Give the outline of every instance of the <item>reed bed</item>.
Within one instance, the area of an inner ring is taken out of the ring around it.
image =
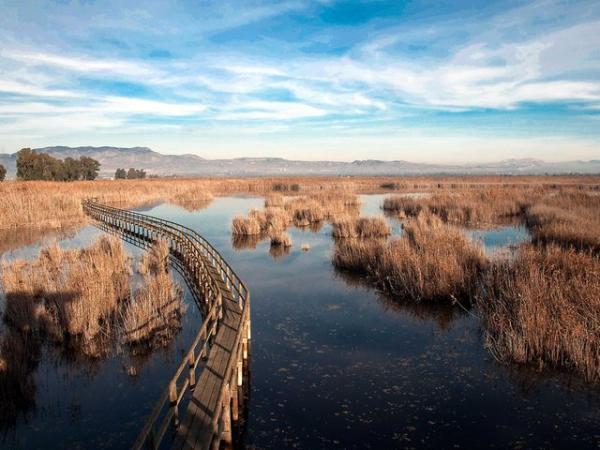
[[[119,334],[123,338],[122,343],[127,344],[154,340],[158,336],[163,342],[170,337],[183,311],[181,288],[174,283],[167,266],[169,249],[165,243],[160,242],[142,257],[139,271],[142,278],[142,284],[131,297],[130,279],[131,275],[130,259],[125,253],[122,242],[118,238],[102,236],[85,249],[63,251],[56,243],[41,250],[37,258],[31,262],[19,260],[2,264],[2,286],[6,296],[5,321],[21,333],[47,337],[57,344],[63,344],[90,357],[100,357],[107,353],[111,341]]]
[[[192,212],[207,208],[214,199],[213,193],[207,191],[205,186],[193,186],[189,187],[179,188],[168,198],[168,202],[182,207],[188,211]]]
[[[2,283],[6,298],[5,319],[19,329],[26,332],[42,332],[50,337],[56,342],[62,342],[66,339],[77,339],[84,347],[101,335],[109,334],[112,323],[111,319],[120,302],[129,297],[129,260],[124,251],[121,241],[115,238],[101,237],[86,249],[66,251],[61,249],[55,244],[40,251],[37,259],[32,262],[18,261],[2,265]]]
[[[81,221],[85,219],[81,206],[81,199],[96,198],[100,201],[125,207],[137,206],[180,197],[194,197],[194,192],[221,195],[237,193],[246,193],[254,195],[268,195],[275,194],[273,187],[281,183],[298,186],[298,191],[290,192],[295,194],[333,197],[331,203],[339,203],[345,195],[352,196],[357,193],[374,193],[387,191],[380,186],[393,184],[396,190],[410,192],[485,189],[498,190],[535,188],[553,190],[569,187],[590,191],[600,189],[600,178],[593,176],[565,177],[359,177],[354,178],[330,177],[248,178],[217,179],[212,178],[180,179],[111,180],[82,181],[69,183],[38,181],[29,182],[7,181],[0,183],[0,210],[2,214],[0,228],[13,228],[19,226],[27,226],[53,228],[59,227],[70,221]]]
[[[542,194],[541,189],[498,189],[464,190],[447,191],[426,197],[415,198],[406,196],[394,196],[384,199],[383,210],[398,214],[402,217],[416,217],[422,212],[430,213],[438,216],[445,222],[474,226],[489,225],[520,216],[526,208],[535,202]]]
[[[185,306],[183,302],[183,292],[180,286],[175,283],[169,271],[169,246],[163,241],[158,241],[147,253],[142,256],[140,263],[139,272],[142,277],[142,286],[136,290],[132,298],[126,305],[122,314],[123,341],[128,344],[150,343],[155,347],[159,341],[163,346],[171,339],[175,331],[180,328],[180,320],[185,310]]]
[[[272,233],[280,233],[284,231],[292,224],[297,227],[302,228],[308,227],[318,230],[324,221],[335,217],[340,214],[346,217],[353,212],[357,213],[360,205],[359,198],[355,194],[341,193],[335,194],[329,192],[311,195],[292,197],[286,200],[280,195],[270,195],[265,200],[265,209],[261,210],[254,209],[250,210],[247,217],[238,216],[233,219],[231,232],[235,235],[268,235]]]
[[[376,217],[367,217],[355,218],[351,216],[349,217],[339,218],[332,223],[332,235],[336,238],[383,238],[388,237],[391,233],[390,227],[384,218]]]
[[[292,246],[293,242],[291,236],[286,232],[275,232],[270,235],[270,240],[271,246],[279,246],[288,248]]]
[[[375,283],[398,297],[416,301],[441,301],[470,300],[476,294],[478,283],[485,271],[487,264],[482,247],[466,238],[461,231],[445,224],[435,215],[421,213],[418,217],[405,223],[405,233],[399,238],[386,242],[377,239],[365,240],[344,240],[336,246],[332,263],[339,268],[365,274]]]
[[[485,345],[498,360],[532,364],[540,368],[547,366],[568,368],[581,374],[588,380],[600,381],[600,260],[587,252],[579,252],[574,249],[565,249],[553,244],[545,246],[526,245],[520,248],[517,257],[512,261],[506,260],[493,263],[487,275],[482,292],[477,301],[483,320]]]
[[[552,195],[548,195],[526,210],[526,222],[532,233],[535,241],[543,244],[556,243],[564,247],[571,247],[585,251],[591,251],[600,255],[600,195],[574,191],[565,191]]]

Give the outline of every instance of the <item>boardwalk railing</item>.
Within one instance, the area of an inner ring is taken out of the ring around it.
[[[243,390],[247,383],[250,337],[250,294],[246,286],[211,244],[194,231],[174,222],[100,204],[92,200],[84,200],[83,205],[84,212],[101,224],[102,228],[115,232],[143,246],[148,246],[159,240],[165,241],[169,246],[171,257],[196,299],[202,301],[203,321],[191,346],[162,394],[133,446],[134,449],[150,448],[155,449],[160,447],[167,432],[171,427],[177,431],[173,446],[179,448],[218,448],[222,441],[226,444],[232,444],[232,421],[237,421],[244,396]],[[187,393],[191,397],[185,414],[180,420],[180,407]]]

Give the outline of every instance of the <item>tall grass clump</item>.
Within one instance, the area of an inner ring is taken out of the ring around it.
[[[520,248],[514,261],[500,261],[492,265],[477,303],[482,314],[486,346],[499,360],[533,364],[540,368],[547,366],[568,368],[581,374],[588,380],[600,381],[600,260],[587,252],[578,252],[574,249],[565,249],[553,244],[545,246],[526,245]]]
[[[338,219],[332,222],[332,235],[337,238],[383,238],[389,236],[391,232],[390,228],[385,219],[378,217],[362,217],[357,219],[347,216],[346,217]]]
[[[365,273],[374,282],[396,296],[416,301],[438,301],[471,300],[475,294],[487,264],[481,245],[472,242],[459,230],[445,224],[436,216],[422,214],[405,224],[404,236],[385,243],[374,240],[347,240],[337,245],[332,262],[339,268]]]
[[[416,217],[422,212],[430,213],[439,216],[444,222],[455,223],[471,226],[488,225],[496,223],[520,216],[525,208],[539,198],[541,190],[525,189],[488,188],[473,190],[452,190],[425,197],[417,198],[398,195],[386,198],[383,203],[383,209],[389,212],[398,213],[403,216]]]
[[[171,194],[168,200],[171,203],[182,207],[191,212],[200,210],[206,208],[213,201],[214,197],[212,193],[206,190],[206,188],[202,186],[192,186],[190,187],[184,187]]]
[[[292,240],[290,235],[286,232],[276,232],[272,234],[271,233],[270,240],[271,246],[275,246],[290,247],[292,246]]]
[[[526,222],[533,235],[535,241],[546,244],[551,243],[556,243],[564,247],[572,247],[585,251],[590,250],[597,254],[600,254],[600,196],[587,193],[572,191],[568,191],[547,196],[526,210]]]
[[[237,216],[233,218],[232,227],[232,234],[239,236],[253,236],[261,234],[261,227],[260,223],[256,217],[250,217],[246,218],[241,216]]]
[[[139,272],[142,277],[142,286],[136,290],[133,296],[125,307],[122,318],[122,322],[124,342],[130,344],[134,343],[149,342],[155,343],[159,340],[165,342],[172,337],[173,333],[180,325],[180,319],[186,309],[183,300],[183,292],[180,286],[175,283],[169,271],[169,248],[165,241],[158,241],[141,258]]]
[[[102,236],[89,247],[81,250],[63,251],[56,244],[40,251],[38,258],[31,262],[17,261],[2,264],[2,283],[6,298],[5,319],[23,331],[42,331],[58,343],[66,339],[76,339],[85,346],[98,336],[108,334],[112,323],[112,318],[121,301],[129,297],[129,259],[126,255],[120,240]],[[89,351],[94,352],[90,346]]]

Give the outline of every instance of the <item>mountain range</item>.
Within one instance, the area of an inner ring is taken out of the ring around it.
[[[34,149],[49,154],[57,158],[88,156],[98,160],[101,164],[100,177],[107,178],[112,177],[117,168],[131,168],[144,169],[150,174],[165,176],[273,176],[314,175],[366,176],[385,175],[391,176],[412,175],[482,175],[503,174],[510,175],[571,174],[600,174],[600,160],[552,162],[529,158],[517,159],[508,159],[492,163],[470,164],[441,164],[419,163],[397,160],[388,161],[378,160],[357,160],[352,162],[291,160],[280,158],[256,158],[250,157],[227,159],[206,159],[193,154],[167,155],[156,152],[146,147],[123,148],[106,146],[100,147],[77,147],[55,146]],[[0,154],[0,163],[7,168],[9,178],[16,175],[16,153],[12,154]]]

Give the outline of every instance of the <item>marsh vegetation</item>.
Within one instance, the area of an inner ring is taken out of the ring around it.
[[[226,255],[254,291],[255,325],[263,347],[257,347],[253,363],[263,375],[255,381],[252,404],[255,418],[249,424],[249,443],[267,448],[277,434],[267,411],[286,412],[275,424],[291,422],[285,433],[304,443],[298,432],[307,422],[319,440],[350,425],[364,434],[377,427],[383,448],[397,443],[386,438],[380,404],[396,425],[410,415],[417,430],[405,430],[410,439],[432,439],[428,420],[452,424],[466,419],[485,429],[485,423],[457,403],[486,398],[477,408],[507,429],[519,429],[510,418],[493,416],[500,391],[504,408],[523,412],[519,419],[536,429],[549,423],[563,411],[569,411],[571,428],[560,440],[587,429],[585,417],[596,417],[585,400],[599,379],[599,330],[598,195],[588,179],[532,179],[517,187],[518,178],[508,180],[292,179],[283,183],[299,187],[274,190],[275,180],[137,180],[85,183],[5,183],[0,187],[14,205],[32,205],[29,217],[21,211],[7,216],[6,249],[20,245],[9,240],[11,226],[37,218],[42,228],[25,245],[48,233],[47,226],[76,227],[86,222],[76,201],[89,196],[120,206],[140,206],[162,201],[176,206],[156,206],[150,213],[196,228]],[[107,353],[124,352],[129,355],[125,371],[140,382],[154,370],[148,353],[175,341],[186,310],[172,273],[166,278],[165,249],[158,246],[142,257],[134,271],[126,253],[124,266],[114,244],[102,244],[115,251],[114,280],[124,280],[128,288],[115,289],[116,300],[82,315],[69,328],[68,312],[57,313],[61,298],[53,296],[50,283],[24,311],[12,311],[8,300],[3,311],[5,322],[0,338],[0,394],[5,399],[4,424],[40,401],[35,375],[48,348],[58,356],[103,362]],[[470,230],[490,230],[515,224],[528,229],[532,240],[494,254],[484,251],[483,243],[471,238]],[[59,259],[55,246],[48,246],[28,261],[6,260],[2,271],[27,281],[31,269],[15,270],[40,264],[41,253],[48,262]],[[308,402],[332,405],[325,413],[336,424],[325,427],[305,416],[300,424],[294,417],[293,405],[307,406]],[[67,279],[67,261],[85,261],[79,254],[97,247],[98,242],[73,252],[62,250],[60,276]],[[558,409],[526,393],[520,378],[534,384],[536,391],[564,406]],[[30,195],[42,204],[60,208],[54,216],[35,210]],[[322,381],[318,389],[302,378],[307,370]],[[434,385],[444,390],[448,403],[427,390]],[[375,201],[357,193],[389,192]],[[245,194],[244,198],[218,198],[233,191]],[[565,395],[574,395],[571,407],[560,402]],[[86,296],[74,288],[68,288],[73,299]],[[578,393],[566,394],[561,386],[568,385]],[[67,282],[61,284],[62,299],[66,299],[67,287]],[[7,301],[10,293],[3,279]],[[42,187],[49,189],[45,199]]]

